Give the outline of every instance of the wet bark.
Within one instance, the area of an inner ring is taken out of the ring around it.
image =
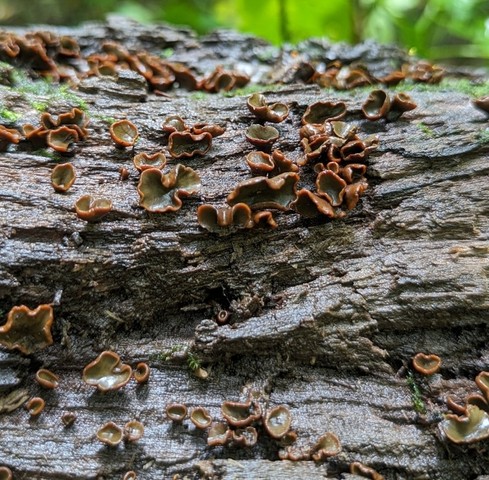
[[[361,134],[378,133],[381,147],[368,159],[368,190],[358,206],[340,221],[305,220],[292,212],[276,212],[277,228],[213,234],[200,228],[196,219],[196,206],[206,202],[220,207],[238,182],[251,177],[243,158],[252,149],[243,136],[253,119],[246,106],[246,96],[198,95],[175,89],[166,97],[149,94],[142,78],[130,73],[116,80],[95,78],[84,81],[76,94],[88,104],[90,137],[77,145],[72,161],[79,176],[68,194],[54,194],[48,176],[59,160],[43,156],[24,143],[0,155],[0,305],[4,318],[13,305],[55,303],[54,345],[30,357],[0,349],[0,387],[2,395],[20,388],[46,399],[46,410],[34,421],[23,408],[0,415],[0,463],[11,467],[16,478],[46,479],[119,478],[134,469],[142,479],[172,478],[347,478],[348,464],[357,460],[376,469],[388,479],[469,479],[489,471],[489,463],[480,446],[456,447],[442,438],[438,427],[449,394],[460,400],[477,390],[472,378],[489,363],[487,327],[489,258],[488,227],[489,221],[487,119],[470,104],[470,96],[453,88],[416,88],[410,93],[419,107],[394,123],[366,122],[359,113],[367,91],[335,92],[296,83],[269,90],[267,100],[288,103],[292,113],[279,127],[281,136],[277,146],[295,161],[301,157],[298,130],[305,108],[319,99],[342,99],[348,103],[348,120],[359,124]],[[138,176],[132,165],[133,151],[115,149],[108,134],[109,119],[127,117],[139,127],[141,138],[134,151],[160,151],[167,143],[160,124],[170,114],[181,114],[190,124],[203,121],[227,126],[226,134],[215,139],[208,155],[183,162],[198,171],[202,179],[201,194],[185,199],[181,210],[171,214],[149,214],[139,207]],[[205,407],[218,419],[222,400],[244,400],[250,391],[259,392],[266,406],[289,405],[299,445],[311,445],[328,430],[340,437],[343,452],[323,463],[278,461],[278,445],[263,434],[254,448],[208,448],[205,434],[187,424],[173,426],[164,416],[165,405],[173,401]],[[263,80],[281,54],[258,41],[230,33],[198,40],[186,31],[111,24],[71,31],[87,49],[108,36],[129,46],[157,51],[172,47],[176,58],[207,72],[219,63],[250,68],[254,79]],[[104,349],[113,349],[131,366],[144,359],[152,368],[147,385],[128,384],[123,390],[101,395],[80,380],[83,367]],[[303,48],[323,57],[362,58],[375,70],[405,59],[399,51],[365,46],[346,48],[311,42]],[[139,442],[111,449],[94,439],[99,426],[110,420],[122,425],[135,417],[145,425],[145,435]],[[89,224],[77,218],[72,204],[83,194],[112,197],[115,209],[100,222]],[[442,356],[442,371],[430,378],[407,374],[412,356],[419,351]],[[7,86],[1,86],[4,102],[23,115],[20,122],[37,124],[39,115],[26,98]],[[46,393],[34,381],[34,374],[41,365],[61,375],[60,388]],[[210,374],[206,380],[194,377],[186,364],[191,350]],[[231,323],[219,327],[213,319],[220,309],[231,311]],[[68,410],[79,417],[72,428],[62,428],[61,415]],[[48,106],[53,114],[67,110],[71,102],[58,98]],[[313,171],[303,168],[300,185],[313,186]],[[129,180],[119,180],[119,167],[129,168]],[[427,413],[416,411],[414,403],[421,402]]]

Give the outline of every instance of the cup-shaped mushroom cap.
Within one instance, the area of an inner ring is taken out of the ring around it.
[[[346,186],[344,192],[344,201],[348,210],[351,210],[356,207],[361,196],[366,189],[367,189],[368,185],[364,180],[360,182],[351,184]]]
[[[341,168],[337,168],[339,167],[338,163],[331,162],[327,164],[327,169],[329,169],[340,175],[348,184],[351,184],[358,180],[363,180],[367,167],[365,164],[354,164],[356,163],[349,164]]]
[[[137,479],[137,475],[136,472],[131,470],[131,471],[126,472],[123,478],[123,480],[135,480]]]
[[[143,362],[139,362],[136,367],[136,368],[133,373],[134,379],[135,379],[137,383],[141,384],[147,382],[149,378],[150,372],[150,368],[147,363]]]
[[[313,449],[313,453],[312,457],[314,461],[320,461],[325,459],[329,457],[337,455],[341,450],[341,446],[340,442],[338,438],[335,434],[331,432],[327,432],[319,438],[318,442],[314,445]]]
[[[47,137],[50,131],[41,126],[37,128],[29,124],[26,124],[22,127],[25,137],[32,145],[42,147],[47,145]]]
[[[210,426],[212,422],[212,418],[208,412],[204,407],[196,407],[191,411],[190,419],[195,426],[200,429],[205,429]]]
[[[180,197],[185,197],[197,192],[200,188],[200,176],[191,168],[178,163],[168,174],[164,175],[160,170],[152,168],[145,170],[141,173],[140,180],[138,186],[138,192],[140,196],[140,205],[148,211],[155,213],[162,213],[179,210],[182,205],[182,201]]]
[[[399,70],[398,70],[391,72],[384,76],[379,78],[378,79],[379,82],[389,86],[397,85],[398,84],[403,80],[405,79],[406,75],[405,73]]]
[[[37,382],[43,387],[49,389],[56,389],[59,384],[59,377],[52,372],[46,369],[39,369],[36,373],[35,377]]]
[[[73,425],[77,418],[77,415],[73,412],[66,412],[62,415],[61,420],[64,426],[68,428],[69,427]]]
[[[475,107],[489,115],[489,95],[472,100],[472,102]]]
[[[119,445],[123,439],[124,435],[123,429],[114,423],[115,422],[110,421],[102,426],[97,432],[96,436],[98,440],[112,447]]]
[[[182,132],[190,129],[185,123],[183,119],[178,115],[171,115],[166,117],[163,123],[162,128],[165,132],[170,133],[177,132],[175,131]]]
[[[51,184],[56,192],[64,193],[70,189],[74,182],[76,178],[76,173],[74,168],[71,163],[64,163],[55,166],[51,174]]]
[[[305,124],[300,128],[299,133],[300,138],[302,139],[304,138],[311,139],[319,135],[326,135],[325,124]],[[326,125],[330,125],[327,122]]]
[[[299,177],[297,173],[293,172],[286,172],[271,178],[261,177],[257,177],[243,181],[228,195],[227,202],[230,206],[239,203],[247,203],[252,209],[273,208],[281,210],[287,210],[292,202],[296,197],[296,187]]]
[[[124,437],[125,441],[132,442],[138,441],[142,437],[144,433],[144,426],[140,421],[134,420],[126,423],[124,427]]]
[[[468,404],[466,408],[466,415],[462,416],[458,416],[454,414],[449,414],[445,415],[445,419],[439,424],[442,431],[449,440],[458,444],[463,444],[476,442],[484,439],[489,438],[489,414],[472,404]]]
[[[351,474],[356,475],[363,477],[369,478],[372,480],[384,480],[384,476],[380,474],[372,468],[366,466],[359,462],[354,462],[350,464],[349,469]]]
[[[489,372],[485,371],[481,371],[476,377],[475,381],[478,387],[482,392],[485,398],[489,401]]]
[[[405,112],[415,109],[417,105],[412,99],[409,95],[403,92],[399,92],[392,97],[391,103],[390,110],[388,114],[388,120],[394,120],[398,118]]]
[[[265,210],[254,213],[253,217],[253,221],[256,226],[261,227],[265,227],[273,229],[277,228],[278,226],[273,216],[272,212],[268,211],[269,210]]]
[[[247,103],[248,109],[259,119],[276,123],[282,122],[288,116],[289,112],[287,105],[280,103],[267,104],[264,95],[258,93],[254,93],[248,98]]]
[[[18,144],[22,137],[19,131],[12,129],[7,128],[0,124],[0,151],[5,151],[10,144]]]
[[[342,203],[346,185],[346,182],[339,176],[330,170],[326,170],[319,173],[316,182],[316,187],[319,195],[325,198],[334,206],[338,206]]]
[[[122,119],[111,124],[109,131],[111,137],[115,144],[121,147],[130,147],[134,146],[138,139],[139,135],[137,127],[130,121],[126,119]]]
[[[369,120],[377,120],[381,118],[385,118],[390,109],[390,99],[387,93],[383,90],[373,90],[369,95],[366,100],[362,105],[362,111],[365,117]]]
[[[258,435],[256,428],[251,426],[247,426],[246,428],[239,428],[233,431],[232,432],[232,441],[237,444],[246,447],[252,447],[257,443]]]
[[[223,416],[229,425],[236,427],[244,427],[250,425],[261,417],[261,409],[257,403],[248,400],[247,402],[238,402],[226,401],[221,404],[221,411]]]
[[[189,158],[195,155],[203,156],[208,152],[212,145],[212,135],[206,131],[197,135],[187,131],[180,132],[176,131],[169,135],[168,148],[171,156],[175,158]]]
[[[45,406],[45,400],[39,397],[33,397],[25,405],[27,410],[28,410],[31,417],[37,416],[43,411]]]
[[[322,124],[327,121],[331,121],[338,120],[344,117],[347,111],[346,104],[343,102],[320,101],[308,106],[302,118],[302,124]]]
[[[199,135],[203,133],[210,133],[213,138],[221,135],[225,133],[226,128],[216,124],[198,123],[192,126],[191,131],[194,134]]]
[[[343,145],[340,149],[340,158],[345,162],[356,162],[363,161],[367,156],[366,146],[363,141],[358,139],[356,140],[352,140]]]
[[[166,414],[169,419],[175,422],[182,422],[187,415],[187,409],[186,405],[178,403],[172,403],[166,406]]]
[[[149,168],[163,169],[167,161],[166,157],[163,152],[157,152],[153,154],[143,153],[136,154],[133,158],[133,163],[136,169],[140,172]]]
[[[297,199],[291,204],[291,208],[301,215],[307,218],[312,218],[321,215],[327,216],[329,218],[336,218],[336,214],[334,209],[331,204],[331,203],[306,189],[301,189],[297,195]]]
[[[232,438],[232,432],[229,428],[228,425],[222,422],[214,422],[209,429],[208,433],[207,444],[210,446],[221,446],[226,444],[230,442]]]
[[[245,135],[247,140],[252,144],[259,148],[270,147],[274,142],[278,140],[279,136],[279,131],[275,127],[269,126],[265,126],[258,124],[253,124],[247,128]]]
[[[466,405],[474,405],[485,412],[489,413],[489,405],[487,399],[483,396],[479,394],[472,394],[466,397]],[[461,407],[461,410],[455,412],[461,415],[467,415],[466,407]],[[449,406],[448,399],[447,400],[447,406]],[[453,406],[453,403],[450,404]]]
[[[289,430],[291,425],[292,419],[291,413],[287,407],[283,405],[272,408],[272,409],[267,412],[264,422],[264,425],[267,432],[272,438],[279,439],[283,437]]]
[[[11,470],[8,467],[4,466],[0,466],[0,480],[12,480],[13,478]]]
[[[130,366],[122,363],[118,354],[112,351],[104,351],[93,361],[84,368],[82,377],[84,382],[90,385],[97,387],[100,391],[105,392],[111,390],[116,390],[125,386],[132,376],[132,370]]]
[[[264,152],[258,151],[252,151],[246,155],[246,161],[253,175],[265,175],[273,170],[275,165],[272,159],[271,155]]]
[[[89,195],[84,195],[77,200],[75,204],[75,208],[77,216],[81,219],[88,221],[96,221],[100,219],[112,210],[113,206],[111,200],[103,198],[95,199]]]
[[[355,139],[358,128],[357,126],[350,123],[345,122],[341,121],[330,121],[331,129],[331,133],[340,138],[346,140],[350,140]]]
[[[244,203],[239,203],[231,207],[227,207],[217,208],[209,204],[200,205],[197,210],[197,217],[199,225],[212,232],[220,231],[223,228],[229,227],[246,228],[251,228],[253,224],[250,207]]]
[[[26,355],[45,348],[53,343],[51,328],[53,321],[53,310],[51,305],[43,304],[32,310],[23,305],[13,307],[9,312],[6,324],[0,327],[0,343],[9,349],[16,348]]]
[[[427,355],[422,353],[419,353],[414,356],[412,361],[414,369],[418,372],[424,375],[431,375],[435,373],[440,369],[441,365],[441,361],[440,357],[434,354]]]

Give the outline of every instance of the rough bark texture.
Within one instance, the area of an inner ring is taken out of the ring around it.
[[[55,302],[54,345],[32,356],[0,350],[0,388],[3,393],[22,388],[46,399],[46,410],[34,421],[23,408],[0,415],[0,463],[12,468],[15,479],[116,479],[132,468],[142,480],[180,477],[225,479],[354,478],[346,473],[350,462],[359,461],[376,469],[388,479],[471,479],[489,471],[489,462],[481,445],[457,447],[442,439],[438,427],[449,394],[460,400],[477,390],[472,378],[488,366],[489,354],[487,345],[489,253],[488,233],[489,219],[487,121],[471,104],[469,96],[452,88],[419,88],[410,92],[419,107],[392,123],[364,121],[359,112],[367,91],[330,92],[311,85],[288,84],[267,93],[267,100],[289,103],[291,115],[279,128],[281,136],[277,146],[295,160],[302,155],[297,131],[306,106],[320,99],[344,99],[349,105],[348,121],[359,123],[361,132],[379,134],[381,147],[369,158],[369,188],[359,204],[345,219],[324,222],[305,220],[292,212],[277,213],[277,230],[257,229],[220,235],[208,233],[196,224],[196,207],[203,202],[221,206],[236,183],[250,177],[243,156],[253,148],[244,139],[244,131],[253,121],[244,96],[198,95],[177,90],[162,98],[147,93],[144,80],[132,73],[115,80],[90,78],[76,92],[88,104],[91,137],[79,144],[72,160],[79,177],[67,195],[54,194],[48,179],[57,160],[37,154],[25,143],[0,156],[0,306],[4,317],[13,305]],[[185,200],[183,208],[175,214],[151,215],[138,207],[137,176],[131,164],[133,152],[117,150],[109,139],[107,118],[129,118],[140,128],[141,138],[135,151],[157,151],[167,142],[160,126],[167,114],[180,114],[190,123],[204,121],[226,125],[227,132],[214,140],[210,154],[183,162],[198,171],[202,178],[202,193]],[[185,423],[177,427],[165,419],[164,408],[171,401],[206,407],[219,419],[221,401],[245,399],[249,391],[260,392],[268,405],[289,405],[300,445],[311,445],[327,430],[339,436],[343,449],[339,455],[323,463],[278,461],[278,444],[261,434],[256,448],[209,448],[204,434]],[[172,46],[175,58],[208,72],[216,65],[237,63],[261,80],[272,67],[262,60],[265,52],[276,60],[280,53],[253,39],[229,33],[213,35],[199,42],[188,31],[110,23],[72,31],[87,49],[106,37],[156,52]],[[113,349],[131,366],[144,359],[152,366],[148,385],[129,384],[121,391],[101,395],[81,381],[81,369],[103,349]],[[402,52],[366,45],[350,48],[311,42],[302,48],[324,58],[363,58],[373,69],[404,61]],[[444,359],[441,372],[428,380],[414,374],[427,414],[416,413],[405,370],[416,352],[436,353]],[[99,426],[110,420],[122,425],[135,417],[145,424],[145,435],[138,443],[110,449],[93,438]],[[115,210],[99,223],[89,224],[77,218],[72,205],[81,194],[110,195]],[[4,101],[22,115],[21,123],[37,123],[39,115],[20,93],[1,86]],[[61,375],[60,387],[54,392],[41,391],[33,377],[41,365]],[[207,381],[193,377],[186,363],[185,353],[190,346],[209,373]],[[219,326],[212,320],[219,307],[232,311],[232,324]],[[74,427],[64,430],[59,417],[68,410],[79,415]],[[304,167],[300,185],[312,185],[313,173]],[[69,105],[57,100],[48,110],[57,114]],[[121,182],[118,170],[124,164],[132,176]]]

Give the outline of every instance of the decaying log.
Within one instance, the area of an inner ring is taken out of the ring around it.
[[[83,81],[75,94],[88,105],[89,139],[77,143],[72,162],[79,176],[68,194],[55,194],[48,178],[58,159],[43,155],[24,142],[0,155],[0,305],[3,320],[13,305],[55,304],[54,345],[31,356],[0,350],[0,394],[22,389],[46,399],[46,410],[35,420],[22,408],[0,415],[0,463],[11,467],[15,479],[120,478],[131,469],[142,479],[179,478],[350,478],[347,465],[356,460],[376,469],[388,479],[469,479],[489,471],[483,443],[459,448],[443,438],[438,427],[448,394],[460,401],[477,389],[472,379],[489,364],[488,334],[489,219],[487,119],[471,105],[471,97],[451,84],[442,88],[414,88],[410,93],[419,106],[393,123],[363,121],[359,110],[368,93],[365,89],[336,92],[309,85],[295,84],[262,88],[269,101],[282,101],[291,107],[289,118],[278,126],[281,136],[277,145],[292,160],[301,158],[298,130],[305,108],[319,99],[341,99],[349,105],[347,120],[359,124],[361,134],[379,134],[380,148],[369,158],[368,188],[359,205],[344,218],[331,221],[307,220],[290,211],[276,213],[277,230],[255,229],[219,234],[209,233],[197,225],[196,208],[204,202],[220,207],[238,182],[251,177],[243,156],[252,150],[243,133],[254,120],[246,106],[246,95],[198,95],[175,89],[166,96],[149,94],[143,78],[131,73],[117,78],[91,78]],[[343,452],[322,463],[279,461],[277,443],[261,434],[256,447],[207,447],[206,435],[186,422],[175,426],[164,417],[165,405],[174,401],[207,408],[217,420],[223,400],[245,400],[250,392],[258,392],[268,406],[289,405],[300,445],[311,445],[327,430],[339,436]],[[202,192],[185,200],[177,213],[149,214],[139,207],[138,176],[131,163],[134,152],[162,150],[167,142],[160,124],[171,114],[179,114],[190,124],[203,121],[226,126],[225,135],[215,138],[209,154],[184,161],[202,176]],[[252,61],[273,49],[259,41],[231,33],[215,34],[198,41],[189,31],[110,23],[68,31],[86,48],[108,37],[122,42],[129,48],[157,51],[172,47],[176,60],[189,62],[204,72],[237,59],[259,79],[272,65]],[[113,349],[131,366],[144,359],[152,366],[149,383],[139,386],[132,382],[120,391],[100,394],[80,380],[83,367],[105,349]],[[346,48],[311,42],[307,48],[319,50],[326,58],[356,58],[382,66],[389,58],[405,60],[399,51],[363,46]],[[110,419],[120,425],[137,418],[146,426],[142,440],[112,449],[95,440],[96,430]],[[75,216],[73,202],[82,195],[111,196],[115,209],[100,222],[88,223]],[[137,125],[142,136],[134,151],[115,149],[108,132],[109,120],[127,117]],[[27,98],[8,86],[0,86],[4,104],[22,115],[21,123],[38,124],[39,115]],[[442,371],[427,380],[409,372],[411,359],[416,352],[436,353],[443,359]],[[60,388],[47,392],[34,383],[34,374],[42,365],[60,376]],[[194,377],[187,364],[190,349],[210,375],[205,380]],[[73,106],[72,100],[57,98],[47,108],[57,114]],[[219,326],[214,320],[219,308],[231,311],[231,323]],[[63,428],[62,413],[75,412],[78,418],[72,428]],[[312,186],[312,169],[304,167],[303,184]],[[129,180],[118,178],[121,165],[129,168]]]

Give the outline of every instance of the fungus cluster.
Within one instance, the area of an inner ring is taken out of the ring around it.
[[[446,404],[456,413],[453,414],[446,414],[444,420],[439,424],[443,436],[447,438],[452,442],[458,444],[467,444],[477,442],[489,438],[489,372],[483,371],[476,376],[475,382],[482,394],[472,394],[467,397],[465,406],[458,405],[449,397]]]
[[[366,119],[374,121],[383,118],[389,121],[396,120],[405,112],[415,109],[417,106],[408,94],[401,92],[390,97],[386,91],[382,90],[372,90],[362,106],[362,111]]]

